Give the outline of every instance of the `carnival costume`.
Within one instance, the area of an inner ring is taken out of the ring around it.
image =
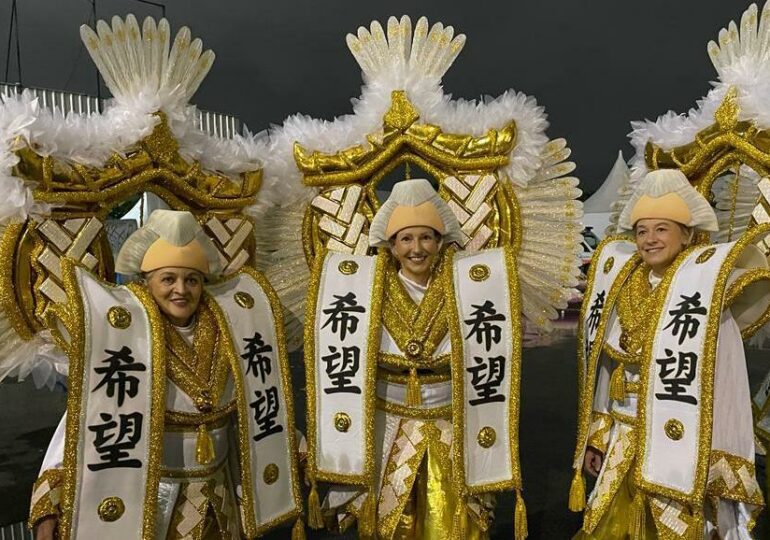
[[[308,407],[309,525],[346,528],[357,519],[360,536],[384,538],[481,538],[489,534],[493,492],[516,490],[515,538],[527,535],[518,453],[519,367],[522,327],[527,319],[535,329],[548,329],[577,286],[581,207],[577,179],[565,176],[574,169],[564,140],[547,141],[543,111],[531,98],[511,91],[482,103],[451,100],[440,88],[441,79],[466,41],[450,27],[402,17],[389,19],[386,30],[377,21],[348,37],[348,45],[363,71],[365,84],[354,114],[328,122],[296,116],[271,133],[271,150],[265,164],[266,182],[281,179],[280,200],[263,215],[271,235],[257,235],[266,271],[288,311],[290,341],[302,346],[301,324],[304,320]],[[387,246],[398,222],[425,225],[442,233],[442,247],[427,287],[410,281],[401,274]],[[407,178],[417,169],[436,182],[437,191],[425,180],[398,181],[386,202],[381,202],[376,190],[389,172]]]
[[[32,497],[30,526],[47,516],[57,516],[60,538],[150,539],[257,536],[301,515],[290,383],[280,305],[266,279],[254,270],[254,222],[245,212],[258,201],[266,144],[256,137],[235,135],[227,139],[203,131],[197,109],[187,103],[209,71],[215,56],[184,27],[173,40],[167,20],[146,19],[141,27],[132,15],[96,24],[96,32],[84,26],[80,35],[114,97],[102,112],[65,114],[57,107],[48,110],[30,93],[4,98],[0,108],[0,181],[5,197],[0,201],[2,298],[0,376],[32,374],[40,385],[66,384],[68,391],[67,415],[56,433]],[[145,190],[153,193],[175,211],[157,211],[126,242],[117,261],[117,271],[135,274],[167,265],[195,268],[210,278],[191,327],[177,329],[166,320],[148,292],[139,282],[115,287],[112,248],[107,233]],[[304,535],[299,519],[292,534]]]
[[[709,203],[689,182],[681,170],[666,169],[649,172],[637,185],[617,221],[620,231],[630,231],[639,220],[652,218],[673,221],[694,230],[697,241],[683,250],[660,277],[641,261],[634,242],[618,236],[605,239],[594,255],[579,325],[579,429],[570,507],[582,511],[585,501],[582,471],[586,447],[592,447],[603,454],[601,470],[586,506],[582,531],[575,538],[712,538],[748,538],[763,499],[754,475],[754,446],[749,388],[741,333],[767,320],[769,300],[767,260],[753,243],[768,234],[768,227],[758,227],[735,242],[708,244],[705,232],[718,232],[718,220]]]

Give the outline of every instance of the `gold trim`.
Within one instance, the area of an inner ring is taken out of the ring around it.
[[[403,385],[407,385],[409,381],[410,375],[409,373],[399,373],[393,372],[387,369],[380,368],[377,375],[378,380],[382,380],[388,382]],[[418,373],[416,375],[420,386],[451,381],[451,375],[449,372],[445,373]]]
[[[448,405],[430,408],[424,408],[414,407],[394,402],[390,402],[378,397],[376,401],[376,408],[391,414],[409,419],[424,420],[447,419],[452,416],[452,406]]]
[[[404,356],[382,352],[378,352],[378,359],[379,363],[384,366],[403,369],[439,369],[449,367],[451,359],[451,354],[445,354],[433,357],[427,357],[423,355],[420,360],[412,360]]]
[[[605,262],[603,269],[603,274],[608,274],[612,269],[614,265],[614,257],[610,256]]]
[[[131,313],[122,306],[112,306],[107,313],[107,318],[110,325],[115,328],[120,329],[127,329],[131,324]]]
[[[696,258],[696,264],[702,264],[706,262],[716,253],[716,249],[713,247],[706,249]]]

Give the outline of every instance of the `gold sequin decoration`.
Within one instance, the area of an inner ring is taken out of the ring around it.
[[[131,324],[132,318],[130,312],[125,308],[121,306],[114,306],[108,309],[107,318],[111,326],[118,329],[127,329]]]
[[[715,253],[716,249],[713,247],[706,249],[696,258],[696,264],[702,264],[709,260]]]
[[[489,448],[495,444],[496,438],[496,432],[493,428],[489,426],[485,426],[478,432],[477,439],[478,444],[483,448]]]
[[[274,463],[270,463],[264,468],[263,475],[263,480],[265,484],[270,485],[274,484],[278,480],[279,476],[279,467]]]
[[[121,498],[115,496],[111,497],[107,497],[99,504],[98,511],[99,518],[103,521],[108,522],[113,522],[119,519],[125,513],[125,505]]]
[[[664,430],[667,437],[672,440],[676,441],[681,440],[684,435],[684,426],[680,420],[674,419],[669,419],[664,426]]]
[[[235,292],[234,298],[237,304],[241,307],[245,309],[251,309],[254,304],[254,300],[252,296],[248,293],[241,291]]]
[[[419,356],[422,352],[422,346],[419,341],[414,340],[410,340],[407,344],[406,349],[406,354],[411,357],[415,357]]]
[[[615,261],[614,257],[610,256],[605,262],[603,269],[604,274],[608,274],[612,269],[614,265],[614,261]]]
[[[469,273],[469,277],[474,281],[479,282],[484,281],[489,278],[490,274],[490,270],[488,266],[483,264],[476,264],[470,267]]]
[[[344,275],[350,275],[354,274],[358,271],[359,265],[355,261],[351,260],[345,260],[340,262],[338,266],[338,270]]]
[[[349,415],[343,412],[339,412],[335,414],[334,421],[334,426],[337,431],[344,433],[348,431],[352,423]]]

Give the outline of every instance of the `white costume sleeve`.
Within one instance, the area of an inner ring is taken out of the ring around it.
[[[46,470],[56,468],[61,468],[63,465],[63,459],[65,443],[66,425],[67,413],[65,412],[50,442],[41,467],[41,473]]]

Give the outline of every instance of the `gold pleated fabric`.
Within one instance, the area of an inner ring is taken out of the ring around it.
[[[633,514],[632,507],[635,491],[632,487],[627,474],[618,489],[608,509],[592,533],[587,533],[581,529],[572,540],[654,540],[658,539],[652,515],[645,504],[645,510],[644,529],[642,535],[635,538],[629,532],[631,528],[630,518]]]

